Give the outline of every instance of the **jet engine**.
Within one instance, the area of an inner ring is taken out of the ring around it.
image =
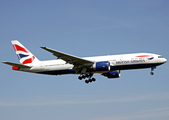
[[[103,61],[101,62],[97,62],[94,64],[93,64],[92,68],[96,70],[97,71],[109,71],[110,69],[110,63],[107,61]]]
[[[115,70],[117,71],[113,71],[106,73],[101,74],[105,76],[108,78],[119,78],[120,76],[120,70]]]

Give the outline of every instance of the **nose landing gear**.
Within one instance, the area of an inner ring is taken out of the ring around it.
[[[154,72],[150,72],[151,75],[154,75]]]
[[[157,67],[155,66],[153,67],[151,67],[151,71],[150,74],[153,75],[154,75],[154,74],[153,70]]]
[[[78,77],[79,81],[80,80],[87,78],[90,78],[87,80],[85,80],[86,85],[87,84],[93,82],[97,81],[96,80],[95,78],[92,78],[93,74],[91,73],[89,74],[85,74]]]

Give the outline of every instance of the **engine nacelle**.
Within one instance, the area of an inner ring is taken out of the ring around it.
[[[103,61],[101,62],[97,62],[92,66],[94,70],[95,69],[97,71],[109,71],[110,69],[110,63],[107,61]]]
[[[101,74],[109,78],[119,78],[121,74],[120,75],[120,70],[115,70],[117,71],[113,71],[106,73]]]

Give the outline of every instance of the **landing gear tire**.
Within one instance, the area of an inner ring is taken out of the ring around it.
[[[89,74],[83,74],[78,77],[79,81],[80,80],[87,78],[89,79],[84,81],[86,82],[84,83],[89,84],[87,83],[91,82],[89,83],[94,82],[97,80],[94,78],[92,78],[93,74],[91,73]]]
[[[82,77],[80,76],[77,78],[80,80],[82,80]]]
[[[92,79],[87,80],[90,82],[92,82]]]
[[[152,75],[154,75],[154,73],[152,72],[149,73]]]
[[[87,80],[85,80],[85,83],[88,84],[90,82]]]
[[[82,75],[82,78],[85,79],[87,77],[84,75]]]
[[[93,79],[91,80],[95,82],[97,80],[95,78],[91,78]]]
[[[87,79],[89,76],[89,74],[86,74]]]

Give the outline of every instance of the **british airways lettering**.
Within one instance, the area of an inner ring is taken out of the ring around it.
[[[136,63],[144,63],[146,61],[144,60],[133,60],[129,61],[116,61],[116,64],[123,64]]]

